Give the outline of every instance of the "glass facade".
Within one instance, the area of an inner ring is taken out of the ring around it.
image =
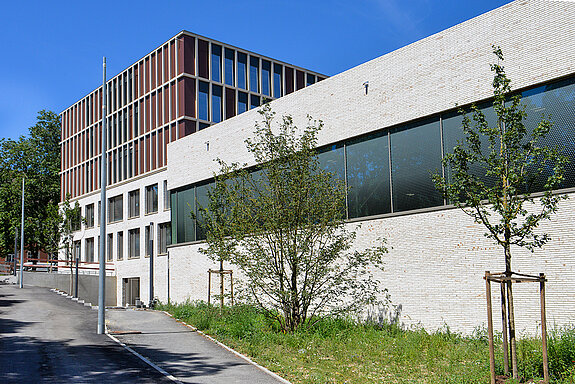
[[[224,68],[225,76],[225,84],[232,86],[235,86],[234,81],[234,51],[230,49],[226,48],[225,51],[225,65],[224,63],[225,70]]]
[[[250,56],[250,66],[249,71],[250,87],[250,91],[255,92],[259,92],[259,83],[258,79],[259,75],[259,58],[257,57]]]
[[[209,120],[209,84],[200,80],[199,84],[198,103],[198,115],[199,119],[205,120]]]
[[[260,105],[254,100],[277,98],[294,90],[293,68],[292,77],[284,79],[288,75],[287,66],[274,60],[186,32],[183,32],[156,49],[108,81],[106,90],[107,108],[108,185],[112,185],[167,166],[167,144],[206,127]],[[62,130],[61,134],[62,144],[61,201],[69,193],[73,198],[87,194],[99,189],[99,165],[101,142],[101,105],[103,93],[100,87],[61,113]],[[303,78],[310,72],[301,68],[298,72]],[[313,74],[314,79],[321,78]]]
[[[222,47],[218,45],[212,44],[211,66],[212,72],[212,80],[218,82],[222,82],[221,69],[222,65],[222,59],[221,55],[222,51]]]
[[[450,111],[420,121],[383,129],[362,137],[347,140],[318,149],[318,161],[320,166],[344,182],[347,188],[347,218],[352,219],[443,206],[447,203],[435,188],[431,177],[433,173],[442,173],[449,177],[449,169],[442,167],[441,161],[443,154],[452,151],[455,145],[463,142],[462,116],[457,113]],[[543,116],[548,117],[553,123],[550,133],[545,140],[545,144],[562,148],[569,160],[562,188],[575,188],[575,114],[572,109],[575,102],[575,77],[525,91],[521,93],[528,117],[525,122],[528,129],[533,130]],[[172,240],[174,244],[205,239],[200,221],[194,219],[190,212],[197,213],[198,207],[207,205],[207,194],[213,183],[204,182],[172,191],[172,211],[177,210],[178,214],[172,216]],[[496,116],[490,103],[477,105],[491,126],[496,123]],[[480,172],[480,167],[471,168],[487,183],[491,180]],[[541,190],[541,185],[536,183],[531,191]]]
[[[237,55],[237,61],[238,59],[237,68],[237,76],[238,82],[237,87],[242,89],[247,90],[247,55],[244,53],[238,52]]]
[[[212,85],[212,120],[215,124],[222,121],[223,108],[222,101],[222,87],[216,85]]]

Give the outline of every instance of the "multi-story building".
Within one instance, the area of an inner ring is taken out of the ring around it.
[[[447,325],[457,331],[470,332],[485,322],[485,293],[484,272],[504,270],[503,256],[497,246],[484,237],[484,229],[442,198],[432,185],[431,172],[445,172],[440,159],[463,136],[458,108],[476,103],[492,122],[492,43],[501,46],[512,86],[522,97],[532,124],[543,115],[550,115],[555,124],[548,141],[563,148],[571,159],[561,191],[571,197],[560,205],[558,214],[539,228],[552,235],[553,240],[533,254],[523,249],[513,249],[513,269],[522,273],[545,273],[547,277],[547,308],[549,323],[560,325],[575,322],[575,220],[575,107],[575,3],[568,1],[518,0],[322,81],[322,76],[183,32],[110,81],[110,171],[108,243],[118,282],[118,304],[131,302],[134,290],[147,303],[150,266],[142,247],[151,222],[160,240],[154,266],[155,294],[162,300],[207,299],[208,271],[214,264],[202,252],[202,233],[191,213],[204,195],[218,166],[214,159],[251,165],[254,161],[245,148],[244,140],[252,135],[254,122],[260,120],[257,106],[262,96],[275,98],[270,104],[276,114],[291,114],[296,124],[306,125],[308,115],[325,123],[317,141],[335,172],[343,178],[348,188],[347,206],[348,226],[362,225],[355,242],[358,249],[375,244],[381,236],[387,238],[390,251],[385,260],[385,269],[376,275],[390,294],[400,322],[433,329]],[[94,218],[99,197],[97,190],[99,95],[97,91],[63,113],[63,197],[68,191],[81,205],[88,224],[74,236],[85,258],[93,260],[98,236]],[[520,284],[515,287],[517,330],[533,329],[539,317],[537,285]]]
[[[108,164],[107,197],[107,259],[114,264],[118,279],[122,279],[126,265],[132,263],[144,270],[144,254],[148,254],[147,240],[152,232],[157,239],[156,254],[165,255],[170,241],[170,205],[166,179],[167,144],[257,107],[265,100],[272,100],[325,79],[323,75],[194,34],[183,31],[107,82],[107,154]],[[61,151],[62,155],[61,198],[79,202],[85,221],[81,229],[74,234],[74,253],[79,254],[83,263],[97,261],[99,239],[100,201],[99,202],[102,116],[102,90],[101,86],[61,113],[62,127]],[[139,278],[139,273],[129,278]]]

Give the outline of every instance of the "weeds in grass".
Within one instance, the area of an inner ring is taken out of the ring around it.
[[[292,334],[281,332],[277,325],[256,308],[248,305],[219,308],[202,302],[188,302],[180,305],[160,305],[161,308],[245,354],[294,383],[428,383],[472,384],[489,383],[488,337],[486,329],[482,327],[476,329],[471,336],[463,336],[450,330],[446,324],[442,329],[430,333],[421,328],[407,330],[385,321],[360,321],[350,318],[329,318],[313,319],[312,324]],[[552,383],[575,383],[575,326],[553,330],[549,333],[548,348]],[[518,344],[519,365],[520,375],[527,379],[532,378],[536,381],[542,377],[541,341],[536,339],[523,338]],[[496,374],[503,374],[501,343],[501,335],[496,335]]]

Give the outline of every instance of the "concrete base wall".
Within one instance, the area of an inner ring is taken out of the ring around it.
[[[50,288],[55,288],[63,291],[69,294],[73,294],[74,285],[71,290],[69,274],[38,272],[24,272],[24,285],[29,285]],[[79,298],[94,305],[98,305],[98,297],[99,283],[97,275],[81,275],[79,277],[78,294]],[[116,289],[116,276],[106,276],[106,285],[105,298],[106,306],[114,306],[117,304]]]

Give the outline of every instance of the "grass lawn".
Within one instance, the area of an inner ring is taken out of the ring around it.
[[[489,383],[489,364],[486,332],[478,332],[472,337],[463,337],[446,329],[431,334],[423,330],[404,330],[392,325],[360,324],[349,319],[323,319],[315,325],[292,334],[281,333],[274,324],[253,307],[239,306],[224,308],[221,314],[219,308],[200,303],[188,303],[179,305],[161,305],[162,309],[244,354],[293,383],[448,383]],[[552,333],[549,341],[550,365],[554,383],[575,383],[575,327]],[[541,343],[536,340],[526,339],[519,342],[520,373],[527,379],[541,376]],[[501,352],[496,356],[497,362],[502,361]],[[498,373],[502,375],[502,367],[498,366]]]

